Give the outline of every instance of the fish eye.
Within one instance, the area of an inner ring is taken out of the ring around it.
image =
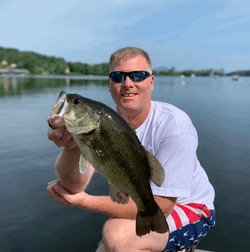
[[[76,99],[73,100],[74,104],[79,104],[80,102],[80,100],[76,98]]]

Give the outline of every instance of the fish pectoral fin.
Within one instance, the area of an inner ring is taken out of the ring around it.
[[[90,163],[87,159],[84,154],[82,154],[80,155],[79,164],[79,169],[81,174],[83,174],[89,169],[90,165]]]
[[[163,168],[159,161],[149,152],[146,149],[147,158],[149,163],[151,174],[150,178],[157,186],[161,186],[163,182],[165,177],[165,173]]]
[[[127,204],[129,200],[129,195],[126,193],[122,191],[115,186],[109,182],[108,181],[109,185],[109,190],[110,196],[113,202],[120,204]]]

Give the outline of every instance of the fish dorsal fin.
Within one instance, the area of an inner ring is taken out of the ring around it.
[[[90,163],[87,159],[84,154],[81,153],[79,161],[79,169],[81,174],[83,174],[89,169],[90,165]]]
[[[159,161],[149,152],[145,149],[147,156],[148,161],[149,163],[151,174],[150,178],[157,186],[161,186],[163,182],[165,177],[165,173],[163,168]]]
[[[115,202],[119,204],[127,204],[129,200],[129,198],[128,194],[122,191],[112,184],[113,183],[108,182],[109,184],[109,190],[110,196],[113,202]]]

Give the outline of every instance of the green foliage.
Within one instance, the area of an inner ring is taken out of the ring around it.
[[[175,76],[180,75],[174,72],[172,72],[168,71],[170,72],[163,71],[161,72],[157,75],[162,76]]]
[[[208,76],[212,74],[213,73],[213,69],[208,69],[204,70],[196,70],[198,71],[192,70],[185,70],[179,73],[180,75],[191,76],[193,73],[196,76]]]
[[[216,70],[214,71],[214,75],[223,76],[224,74],[224,69],[219,69],[221,70]]]
[[[0,46],[0,64],[4,59],[9,63],[4,66],[0,66],[2,68],[9,68],[11,63],[17,63],[17,68],[29,70],[31,74],[47,74],[62,75],[66,75],[65,69],[69,66],[70,71],[69,75],[103,75],[107,76],[109,72],[109,64],[107,63],[98,64],[94,65],[90,65],[85,63],[76,62],[76,63],[71,62],[67,62],[62,58],[50,57],[32,52],[21,52],[15,49],[7,49]]]
[[[192,70],[185,70],[180,73],[181,75],[190,76],[193,74],[197,75],[197,72]]]
[[[212,69],[200,70],[186,70],[179,72],[175,72],[175,68],[173,67],[167,72],[161,72],[157,74],[158,73],[153,72],[154,75],[163,76],[178,76],[182,75],[189,76],[193,75],[198,76],[208,76],[212,74],[216,75],[220,75],[220,76],[224,75],[224,71],[223,69],[217,70]]]

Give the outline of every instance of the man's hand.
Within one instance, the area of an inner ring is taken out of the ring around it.
[[[75,194],[72,194],[70,193],[62,187],[59,180],[54,180],[56,181],[49,182],[48,185],[47,189],[49,193],[52,197],[55,203],[61,204],[67,206],[71,206],[83,207],[84,205],[84,201],[88,195],[88,194],[83,191]]]
[[[78,147],[77,146],[72,136],[68,131],[65,126],[65,124],[64,119],[57,115],[53,115],[47,118],[47,122],[48,122],[50,127],[47,134],[48,135],[48,139],[52,141],[59,147],[67,147],[68,149],[72,149],[76,147]]]

